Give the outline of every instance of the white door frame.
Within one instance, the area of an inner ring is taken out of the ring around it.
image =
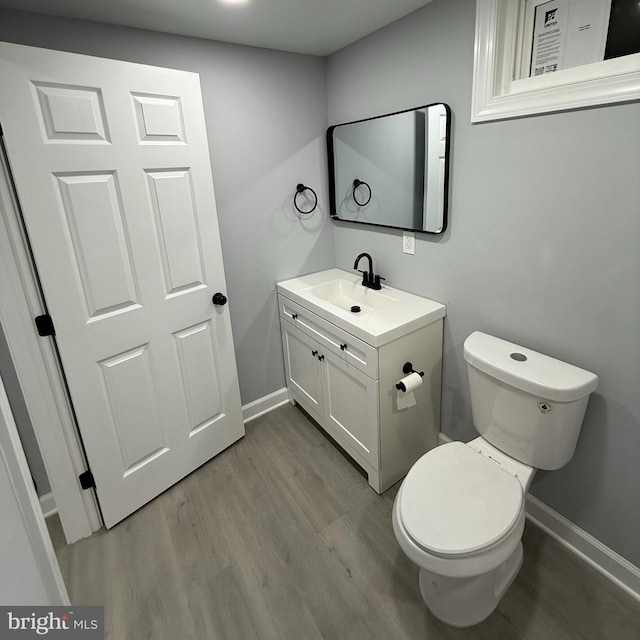
[[[43,305],[21,220],[19,208],[12,185],[6,157],[2,148],[0,157],[0,319],[43,459],[67,542],[71,543],[91,534],[101,528],[102,524],[93,492],[82,490],[77,476],[87,468],[52,339],[38,336],[34,323],[34,317],[43,313]]]
[[[28,544],[37,567],[42,586],[47,598],[47,602],[36,603],[46,605],[68,605],[70,601],[67,592],[33,484],[31,480],[29,469],[9,404],[2,378],[0,376],[0,462],[6,469],[19,512],[17,519],[21,518],[28,537]],[[2,550],[11,554],[13,549]],[[3,576],[5,580],[11,576]]]

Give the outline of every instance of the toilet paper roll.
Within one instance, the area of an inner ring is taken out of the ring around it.
[[[399,389],[397,395],[397,406],[399,410],[408,408],[417,404],[414,392],[423,382],[423,378],[418,372],[414,372],[399,380],[398,385],[402,385],[405,390]]]

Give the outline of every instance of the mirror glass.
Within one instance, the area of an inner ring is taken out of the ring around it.
[[[448,170],[450,129],[450,108],[442,102],[373,118],[331,126],[327,132],[331,216],[335,219],[433,233],[443,233],[447,223]]]

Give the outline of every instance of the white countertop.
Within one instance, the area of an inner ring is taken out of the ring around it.
[[[335,268],[276,283],[278,293],[306,308],[373,346],[378,347],[444,317],[446,313],[446,307],[439,303],[383,284],[379,291],[363,287],[361,275]],[[346,292],[335,303],[324,297],[314,294],[311,290],[315,288],[318,292],[326,284],[325,290],[339,287]],[[351,294],[353,299],[351,303],[362,307],[362,311],[358,313],[351,312],[345,302]]]

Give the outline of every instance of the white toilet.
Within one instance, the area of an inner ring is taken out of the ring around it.
[[[522,536],[525,518],[525,498],[536,469],[558,469],[572,458],[590,393],[596,389],[598,380],[595,374],[486,334],[475,331],[464,343],[464,356],[467,364],[474,424],[481,436],[468,443],[452,442],[433,449],[420,458],[408,473],[396,497],[393,512],[394,531],[401,548],[420,569],[420,587],[425,602],[434,615],[450,625],[464,627],[479,623],[491,614],[519,571],[522,561]]]

